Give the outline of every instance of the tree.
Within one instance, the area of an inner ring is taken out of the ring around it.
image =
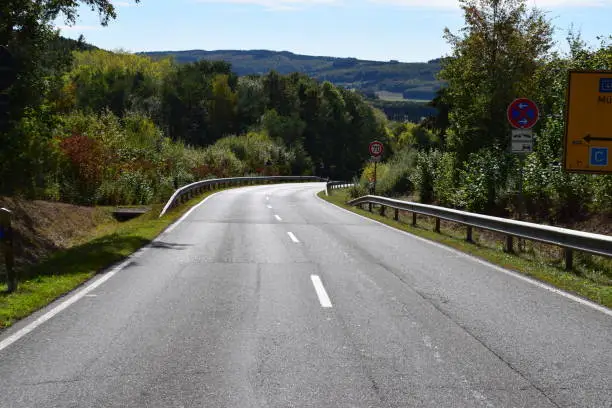
[[[225,74],[220,74],[215,76],[212,82],[212,99],[210,102],[210,115],[211,137],[216,140],[233,132],[236,118],[237,98],[235,90],[229,85],[229,75]]]
[[[233,94],[237,84],[237,76],[231,72],[231,67],[228,63],[203,61],[178,66],[165,82],[162,99],[162,107],[165,125],[170,137],[176,140],[182,139],[189,144],[195,146],[203,146],[215,142],[225,130],[224,125],[213,123],[215,113],[210,109],[222,108],[234,104]],[[214,98],[215,91],[212,86],[215,78],[219,78],[217,84],[217,95],[220,99],[220,105],[214,106],[210,103]],[[223,102],[223,94],[232,99]],[[225,108],[225,114],[232,113]],[[222,110],[218,110],[217,113],[221,114]]]
[[[61,13],[69,24],[75,23],[79,4],[84,4],[99,12],[101,24],[106,25],[109,20],[116,17],[115,9],[110,0],[3,0],[0,4],[0,44],[7,46],[14,58],[17,75],[17,80],[8,91],[10,104],[9,115],[9,128],[7,132],[0,134],[0,144],[2,148],[0,159],[3,163],[3,167],[0,171],[0,190],[11,190],[11,179],[4,174],[17,174],[24,173],[15,160],[24,152],[23,141],[25,135],[19,133],[27,128],[20,121],[30,121],[32,117],[42,117],[46,118],[37,128],[41,135],[49,137],[50,132],[43,129],[46,123],[52,122],[53,112],[44,106],[48,95],[62,86],[60,79],[60,73],[69,67],[71,55],[68,48],[60,44],[58,33],[50,23]],[[35,143],[46,144],[45,138],[37,138]]]
[[[532,78],[540,64],[545,60],[552,45],[552,27],[539,9],[527,10],[526,0],[459,0],[465,16],[466,26],[456,35],[445,29],[445,37],[453,49],[452,56],[444,61],[440,78],[449,84],[443,95],[446,103],[450,106],[448,138],[449,147],[457,152],[462,160],[470,153],[487,146],[506,146],[509,139],[509,128],[505,114],[508,104],[518,96],[533,97]]]

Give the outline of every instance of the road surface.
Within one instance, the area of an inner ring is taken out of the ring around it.
[[[255,186],[216,193],[121,268],[101,276],[75,298],[66,297],[0,335],[0,407],[164,407],[346,407],[531,407],[612,407],[612,315],[549,290],[467,256],[389,228],[339,209],[315,197],[323,183]]]

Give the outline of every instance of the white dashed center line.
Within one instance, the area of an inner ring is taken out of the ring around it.
[[[331,308],[332,304],[330,299],[327,293],[319,276],[317,275],[311,275],[311,279],[319,300],[321,307],[326,308]]]
[[[268,209],[272,209],[272,206],[271,205],[267,205],[267,206]]]
[[[300,242],[295,235],[291,232],[287,232],[287,233],[292,241],[295,243],[299,243]]]
[[[282,218],[278,215],[274,215],[274,216],[278,221],[282,221]]]

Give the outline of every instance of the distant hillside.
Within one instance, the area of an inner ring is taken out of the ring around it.
[[[411,100],[421,101],[433,99],[435,91],[441,86],[434,76],[440,71],[440,59],[424,63],[402,63],[395,61],[384,62],[360,60],[353,58],[341,58],[300,55],[285,51],[279,52],[264,50],[237,51],[233,50],[206,51],[199,50],[188,51],[167,51],[141,53],[156,58],[172,55],[179,64],[201,60],[223,60],[231,63],[234,71],[239,75],[264,74],[272,70],[284,74],[299,72],[321,80],[327,80],[337,85],[361,91],[370,97],[377,95],[380,99],[392,101]]]

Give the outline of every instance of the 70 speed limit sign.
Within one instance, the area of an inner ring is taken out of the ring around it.
[[[369,152],[372,156],[377,157],[382,155],[384,150],[384,147],[382,143],[378,141],[374,141],[369,144]]]

